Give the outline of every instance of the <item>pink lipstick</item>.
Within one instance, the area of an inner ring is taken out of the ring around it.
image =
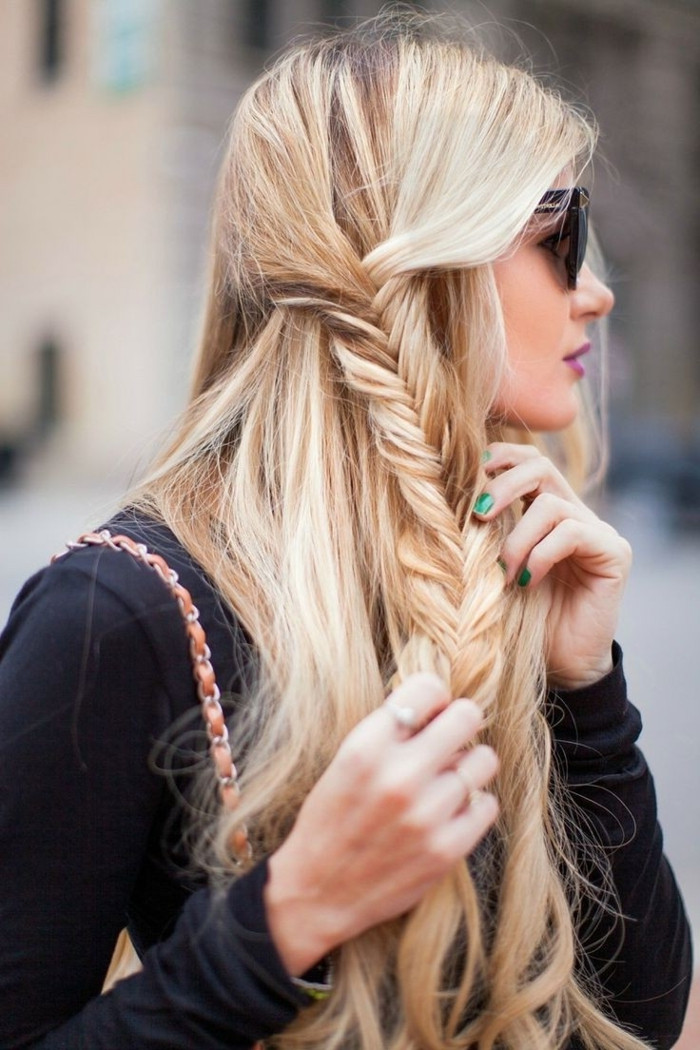
[[[589,352],[592,345],[588,342],[581,346],[571,354],[567,356],[563,359],[576,373],[581,378],[585,376],[585,369],[579,358]]]

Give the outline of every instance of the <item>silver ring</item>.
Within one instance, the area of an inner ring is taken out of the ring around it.
[[[416,712],[410,707],[400,705],[390,698],[383,702],[394,718],[395,722],[400,726],[409,729],[415,729],[417,722]]]
[[[474,787],[472,781],[461,767],[458,765],[453,767],[453,771],[457,776],[461,782],[465,790],[465,805],[470,806],[480,801],[483,795],[481,789]]]

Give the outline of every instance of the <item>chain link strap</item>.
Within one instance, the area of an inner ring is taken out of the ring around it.
[[[193,673],[209,741],[209,751],[213,762],[217,783],[219,800],[225,809],[232,812],[237,807],[240,797],[237,773],[230,746],[228,731],[220,701],[220,694],[204,629],[199,620],[199,611],[193,601],[190,593],[179,581],[177,573],[171,569],[163,557],[149,551],[146,545],[136,542],[126,535],[112,535],[109,530],[83,533],[77,541],[66,544],[66,549],[51,558],[52,563],[73,551],[91,546],[99,546],[126,553],[143,563],[160,577],[176,601],[183,619],[188,640]],[[246,826],[242,823],[232,833],[230,844],[235,859],[240,862],[251,860],[252,851]]]

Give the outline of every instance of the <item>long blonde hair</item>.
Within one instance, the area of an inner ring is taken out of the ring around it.
[[[551,767],[550,733],[544,714],[544,611],[537,594],[505,587],[497,559],[507,523],[478,523],[469,513],[485,482],[481,458],[486,442],[506,435],[490,411],[506,363],[503,324],[490,264],[518,241],[539,199],[568,165],[577,171],[589,161],[596,133],[588,120],[525,72],[499,63],[462,38],[442,36],[430,20],[393,14],[334,37],[294,46],[247,91],[235,115],[216,200],[211,281],[191,401],[173,441],[136,494],[137,504],[166,521],[211,577],[255,643],[260,675],[232,732],[245,757],[241,811],[216,825],[216,868],[234,874],[228,843],[233,820],[247,821],[257,855],[274,850],[289,831],[300,805],[348,731],[383,700],[389,684],[420,668],[439,672],[455,694],[473,697],[487,713],[484,736],[500,755],[498,825],[470,862],[461,864],[405,918],[370,931],[340,949],[336,991],[271,1042],[275,1047],[439,1050],[444,1047],[555,1050],[576,1032],[585,1048],[636,1050],[645,1045],[608,1020],[577,968],[576,906],[586,881],[576,869],[566,831],[566,799]]]

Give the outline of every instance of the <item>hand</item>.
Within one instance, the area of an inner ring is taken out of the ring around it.
[[[518,499],[524,500],[526,509],[505,542],[501,558],[508,584],[546,588],[549,599],[546,660],[550,684],[569,689],[594,683],[611,669],[611,646],[617,624],[620,603],[631,564],[631,547],[611,526],[601,521],[575,494],[553,463],[532,446],[496,442],[488,447],[491,456],[484,468],[491,477],[486,491],[494,502],[479,518],[491,520]]]
[[[300,975],[337,945],[386,920],[397,917],[417,904],[429,888],[472,850],[498,815],[495,797],[479,791],[496,771],[497,760],[492,748],[478,744],[465,753],[462,746],[473,741],[482,720],[480,709],[472,701],[461,699],[451,702],[444,682],[431,674],[415,674],[406,679],[384,704],[355,727],[302,806],[291,834],[271,858],[265,900],[269,926],[279,954],[291,975]],[[397,718],[396,712],[414,712],[417,729],[414,733]]]

